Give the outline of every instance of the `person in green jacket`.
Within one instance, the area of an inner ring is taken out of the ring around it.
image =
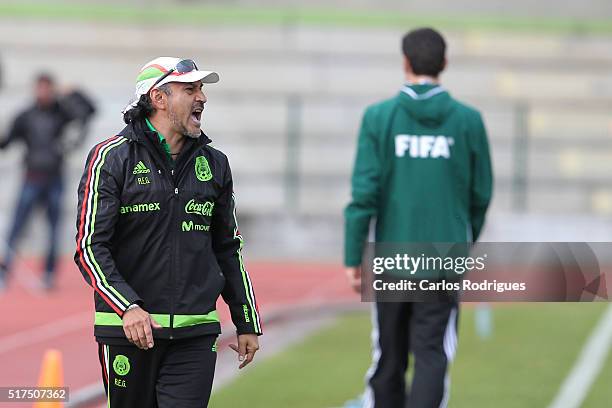
[[[492,169],[486,132],[481,115],[478,111],[456,100],[440,85],[439,76],[446,65],[446,42],[438,32],[427,27],[406,33],[402,42],[406,83],[396,96],[370,106],[366,109],[361,126],[352,180],[352,199],[345,211],[345,262],[347,275],[352,286],[358,291],[361,287],[361,269],[363,253],[371,220],[375,220],[375,242],[380,243],[443,242],[469,243],[478,240],[492,194]],[[366,376],[368,386],[363,399],[364,407],[445,407],[449,396],[448,366],[454,356],[457,340],[456,331],[458,311],[458,301],[444,302],[375,302],[373,309],[373,363]],[[415,358],[414,373],[410,393],[406,392],[405,376],[409,350]]]

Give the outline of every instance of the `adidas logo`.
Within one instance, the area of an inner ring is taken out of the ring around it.
[[[137,165],[134,167],[133,174],[145,174],[150,173],[150,169],[147,168],[145,164],[141,161],[139,161]]]

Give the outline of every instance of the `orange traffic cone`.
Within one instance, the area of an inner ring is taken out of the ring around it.
[[[63,387],[63,377],[62,356],[60,351],[52,349],[50,349],[45,352],[38,382],[38,387]],[[63,402],[38,402],[34,404],[34,408],[63,408]]]

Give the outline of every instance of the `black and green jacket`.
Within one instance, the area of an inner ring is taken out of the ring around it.
[[[98,341],[105,343],[127,343],[122,326],[122,316],[128,305],[139,303],[164,328],[154,331],[154,337],[171,339],[221,333],[216,309],[216,302],[220,293],[229,307],[238,334],[262,332],[252,284],[241,255],[243,240],[237,225],[230,167],[226,156],[209,145],[210,139],[203,134],[197,139],[187,138],[180,154],[174,164],[166,155],[155,132],[148,129],[144,122],[133,122],[118,134],[93,147],[88,156],[78,192],[77,246],[75,261],[88,284],[93,286],[96,312],[94,333]]]
[[[492,194],[492,170],[486,131],[479,112],[455,100],[439,85],[414,85],[404,87],[397,96],[368,107],[362,122],[352,180],[352,199],[345,211],[345,265],[352,266],[360,265],[371,219],[376,219],[376,242],[476,242],[484,223],[485,216]]]

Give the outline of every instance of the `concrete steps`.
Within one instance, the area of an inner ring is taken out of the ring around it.
[[[153,26],[70,22],[12,21],[0,18],[0,43],[3,85],[0,91],[0,129],[6,129],[14,114],[28,102],[33,77],[41,68],[56,74],[60,82],[82,87],[97,99],[99,110],[87,147],[123,128],[120,112],[131,96],[137,71],[143,63],[157,55],[181,55],[195,58],[202,67],[219,70],[221,83],[205,87],[209,100],[204,113],[204,129],[218,147],[229,155],[235,177],[240,211],[247,219],[281,214],[339,220],[349,196],[349,181],[358,129],[364,106],[397,93],[402,81],[399,41],[402,32],[396,29],[362,29],[285,26],[254,27],[157,25]],[[612,188],[608,187],[612,163],[612,52],[612,37],[568,35],[449,32],[450,64],[443,80],[454,96],[482,109],[489,132],[496,176],[496,190],[492,214],[503,214],[515,210],[517,161],[514,150],[517,136],[524,136],[520,126],[527,128],[526,212],[612,214]],[[9,176],[0,179],[0,212],[10,214],[19,181],[19,150],[13,149],[0,155],[0,171]],[[85,147],[69,158],[65,219],[73,219],[76,187],[87,151]]]

